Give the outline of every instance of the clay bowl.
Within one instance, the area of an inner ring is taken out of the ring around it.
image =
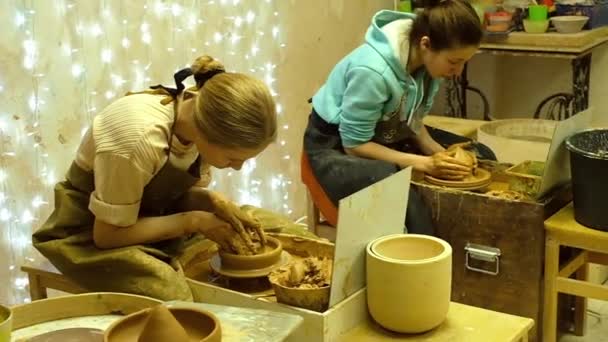
[[[452,249],[448,243],[435,237],[423,235],[409,234],[396,234],[379,238],[369,243],[366,250],[367,300],[369,312],[376,322],[387,329],[402,333],[421,333],[432,329],[440,325],[445,319],[449,307],[451,291]]]
[[[188,342],[220,342],[222,336],[220,322],[212,313],[203,310],[199,310],[191,308],[175,308],[173,307],[168,309],[178,322],[186,331],[189,337]],[[129,315],[113,323],[106,331],[104,335],[104,342],[128,342],[137,341],[143,330],[148,316],[152,309],[145,309]]]
[[[7,307],[0,305],[0,342],[11,342],[12,320],[12,311]]]
[[[281,254],[283,250],[281,242],[278,239],[267,236],[267,242],[266,249],[263,253],[255,255],[239,255],[222,251],[218,252],[223,268],[234,270],[251,270],[268,268],[278,263],[281,258]]]
[[[278,282],[273,271],[268,278],[272,286],[277,300],[277,302],[293,306],[318,312],[322,312],[326,311],[329,303],[330,291],[330,285],[317,288],[296,288],[285,286]]]

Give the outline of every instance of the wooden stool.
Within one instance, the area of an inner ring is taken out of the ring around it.
[[[545,275],[543,329],[544,342],[556,342],[557,325],[558,293],[563,293],[578,296],[575,311],[575,334],[584,336],[586,328],[587,297],[608,301],[608,286],[604,286],[587,282],[588,263],[608,265],[608,232],[586,228],[575,221],[572,202],[545,221],[546,236],[545,241]],[[564,266],[560,268],[559,261],[560,246],[574,247],[582,250]],[[576,272],[576,279],[568,278]]]
[[[28,274],[30,294],[31,300],[33,301],[41,299],[46,299],[48,296],[47,289],[53,289],[72,294],[77,294],[89,292],[70,280],[65,276],[61,274],[42,270],[22,265],[21,270]]]
[[[315,235],[319,235],[319,226],[324,223],[321,219],[321,214],[330,226],[337,227],[338,209],[334,205],[318,182],[310,166],[307,155],[303,150],[301,156],[301,178],[307,189],[307,223],[309,230],[312,230]]]

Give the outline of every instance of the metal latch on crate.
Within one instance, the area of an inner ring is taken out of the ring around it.
[[[501,253],[500,249],[494,247],[490,247],[471,243],[467,243],[465,247],[465,267],[469,270],[492,275],[499,275],[499,265]],[[494,263],[494,271],[472,266],[470,264],[470,259]]]

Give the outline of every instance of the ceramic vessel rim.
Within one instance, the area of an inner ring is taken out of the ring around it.
[[[0,321],[0,326],[6,324],[12,320],[13,316],[13,311],[10,307],[6,306],[0,304],[0,311],[8,313],[8,315],[4,320]]]
[[[380,260],[398,264],[425,264],[439,260],[440,260],[452,254],[452,247],[444,240],[431,236],[419,234],[392,234],[377,239],[370,242],[367,247],[367,251],[368,255]],[[376,253],[375,248],[378,244],[386,241],[401,238],[427,239],[439,243],[444,248],[442,252],[434,257],[416,260],[404,260],[387,257],[380,254]]]
[[[205,310],[193,308],[178,307],[174,306],[167,306],[167,308],[170,312],[177,311],[189,311],[204,315],[212,320],[214,324],[214,326],[210,333],[200,341],[204,341],[208,337],[213,335],[217,333],[220,328],[220,323],[217,317],[211,312]],[[117,327],[124,323],[124,322],[138,318],[138,317],[149,313],[153,309],[150,307],[130,314],[119,319],[110,325],[107,329],[104,334],[104,342],[110,342],[109,338],[111,333],[115,331]]]
[[[242,255],[220,251],[218,253],[222,259],[226,256],[233,259],[242,259],[251,260],[262,259],[267,257],[272,254],[277,253],[277,250],[282,249],[282,245],[281,241],[273,237],[267,236],[266,238],[268,243],[272,241],[273,244],[275,244],[276,248],[264,253],[253,255]]]
[[[589,20],[589,16],[569,15],[566,15],[562,16],[555,16],[550,18],[551,21],[564,22],[572,22],[581,21],[585,20],[585,21]]]
[[[269,281],[271,284],[287,290],[301,292],[309,292],[325,290],[329,289],[331,287],[330,285],[326,285],[321,287],[313,288],[304,288],[306,289],[301,288],[297,288],[285,286],[274,281],[269,279]]]
[[[327,285],[320,287],[307,289],[297,288],[285,286],[273,280],[269,273],[268,280],[272,285],[275,285],[283,289],[294,291],[309,292],[323,290],[329,289],[332,285]]]

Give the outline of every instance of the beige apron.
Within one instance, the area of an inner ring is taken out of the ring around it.
[[[33,245],[39,251],[62,273],[90,291],[100,291],[123,292],[149,296],[163,300],[192,300],[192,295],[177,259],[184,254],[184,246],[195,248],[216,248],[213,243],[184,243],[185,237],[152,244],[130,246],[111,249],[99,249],[93,244],[92,231],[95,218],[88,208],[90,195],[94,189],[94,175],[72,163],[64,181],[57,184],[55,188],[55,209],[49,218],[33,236]],[[164,165],[145,188],[141,203],[140,216],[151,216],[168,215],[176,212],[174,206],[182,195],[200,179],[200,155],[187,171],[181,170],[172,164],[171,155],[167,148],[168,158]],[[285,217],[259,208],[243,207],[261,221],[264,228],[270,228],[274,231],[309,237],[315,237],[301,226],[295,224]],[[189,240],[201,242],[202,238],[196,236]],[[170,146],[173,136],[171,131]]]

